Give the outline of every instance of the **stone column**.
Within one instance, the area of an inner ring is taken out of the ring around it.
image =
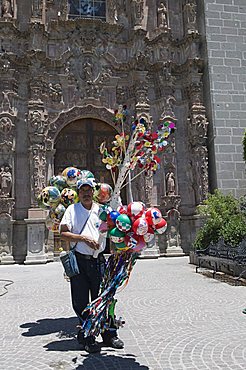
[[[46,185],[47,161],[46,154],[47,144],[46,138],[48,122],[47,124],[48,114],[40,97],[42,97],[42,80],[34,79],[30,85],[32,95],[28,105],[29,111],[27,117],[27,123],[29,139],[29,150],[31,182],[30,186],[31,194],[31,207],[28,211],[28,217],[25,221],[27,225],[27,255],[24,264],[30,264],[47,263],[47,255],[45,249],[46,231],[45,220],[47,216],[47,211],[40,209],[37,203],[37,198],[41,191]]]
[[[29,209],[28,214],[28,219],[24,219],[27,225],[27,255],[24,264],[43,264],[47,262],[47,255],[45,252],[45,227],[46,211],[42,210],[38,208]]]

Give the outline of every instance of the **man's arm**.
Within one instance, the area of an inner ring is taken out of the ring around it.
[[[61,225],[60,228],[60,232],[61,238],[67,241],[72,242],[85,242],[88,246],[94,250],[100,249],[99,248],[99,244],[93,239],[89,237],[78,234],[73,234],[75,233],[70,232],[67,226],[67,225]]]

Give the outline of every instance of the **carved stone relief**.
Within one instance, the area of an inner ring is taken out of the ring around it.
[[[1,17],[6,18],[12,18],[13,16],[13,4],[11,0],[2,0],[1,3]]]
[[[133,11],[134,23],[135,27],[139,28],[139,27],[141,28],[144,15],[144,1],[142,0],[133,0]]]
[[[161,2],[158,7],[157,10],[157,25],[159,29],[166,31],[168,30],[168,15],[167,6],[165,2]]]
[[[194,0],[188,0],[184,6],[184,10],[185,24],[186,30],[188,34],[195,33],[196,33],[198,32],[197,27],[197,21],[196,4]]]
[[[46,185],[46,153],[44,145],[40,144],[35,144],[30,147],[30,168],[32,176],[31,179],[31,205],[36,207],[37,203],[37,198],[41,191]]]
[[[9,165],[2,165],[0,169],[0,197],[7,198],[11,197],[12,181],[12,175],[11,170]]]

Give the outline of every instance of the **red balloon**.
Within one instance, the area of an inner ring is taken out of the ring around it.
[[[132,230],[138,235],[143,235],[147,233],[148,229],[149,226],[147,221],[144,217],[140,217],[133,222],[132,226]]]
[[[153,225],[153,226],[159,223],[162,218],[162,215],[160,210],[154,207],[151,207],[146,210],[145,216],[149,224],[149,225]]]
[[[130,203],[127,208],[127,213],[128,215],[132,220],[133,221],[142,216],[145,210],[145,206],[142,202],[138,201],[135,201]]]
[[[132,233],[130,233],[125,236],[125,242],[128,247],[131,248],[132,251],[137,251],[135,252],[142,250],[146,245],[146,244],[142,236]]]
[[[165,232],[167,228],[167,221],[166,223],[165,219],[162,218],[160,222],[158,224],[154,225],[153,226],[154,230],[159,234],[161,234]]]
[[[127,206],[123,205],[120,205],[117,209],[117,211],[121,214],[127,214]]]

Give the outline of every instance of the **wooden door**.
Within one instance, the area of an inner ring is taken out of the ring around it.
[[[112,142],[117,132],[109,125],[99,120],[93,119],[82,119],[71,123],[62,130],[58,136],[55,145],[55,173],[56,175],[62,172],[67,166],[73,166],[82,170],[86,169],[90,171],[94,174],[96,179],[100,182],[105,182],[112,185],[112,181],[110,173],[102,162],[102,158],[98,148],[105,139],[108,147],[112,147]]]

